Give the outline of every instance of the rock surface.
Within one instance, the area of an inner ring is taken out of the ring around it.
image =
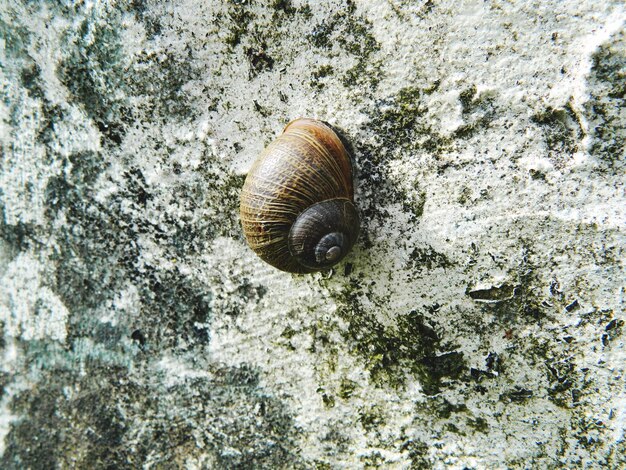
[[[624,324],[626,13],[622,2],[605,0],[499,1],[190,1],[137,0],[102,2],[3,2],[0,6],[1,113],[0,134],[0,468],[489,468],[624,467],[626,415]],[[357,248],[332,272],[299,277],[279,272],[262,263],[245,245],[238,222],[238,194],[248,167],[288,121],[301,115],[322,119],[341,129],[352,144],[356,168],[356,199],[364,222]]]

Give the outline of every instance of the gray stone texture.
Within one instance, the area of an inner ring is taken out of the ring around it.
[[[626,415],[624,325],[626,10],[622,1],[597,0],[507,1],[356,0],[198,1],[4,1],[0,8],[0,469],[339,468],[624,468]],[[356,170],[356,202],[362,217],[361,235],[354,251],[333,271],[301,276],[282,273],[261,262],[246,245],[238,221],[239,190],[254,159],[291,119],[304,116],[321,119],[340,129],[351,144]]]

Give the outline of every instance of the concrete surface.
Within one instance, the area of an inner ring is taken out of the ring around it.
[[[624,329],[626,10],[621,0],[518,1],[158,1],[2,2],[0,6],[1,144],[0,195],[0,468],[333,468],[618,468],[626,466],[626,407]],[[353,146],[362,232],[356,249],[334,271],[303,276],[284,274],[262,263],[246,246],[238,223],[238,192],[254,159],[290,119],[302,116],[320,118],[341,129]]]

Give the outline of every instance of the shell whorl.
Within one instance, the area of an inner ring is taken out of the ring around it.
[[[329,267],[340,261],[350,250],[355,242],[358,235],[359,219],[354,205],[350,200],[341,198],[329,199],[312,205],[299,215],[290,230],[288,242],[291,255],[303,266],[316,270]]]
[[[311,272],[328,266],[302,265],[289,249],[289,233],[296,219],[310,207],[325,200],[342,200],[352,204],[353,196],[352,171],[350,157],[342,142],[332,129],[322,122],[310,119],[298,119],[287,125],[282,135],[270,144],[253,164],[242,189],[240,211],[244,233],[251,248],[268,263],[284,271],[299,273]],[[347,238],[354,242],[356,235],[349,234]],[[356,231],[358,234],[358,216],[356,216]]]

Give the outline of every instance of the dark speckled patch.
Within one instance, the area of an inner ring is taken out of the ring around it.
[[[201,250],[205,241],[218,234],[205,229],[207,221],[199,220],[197,226],[187,223],[184,230],[179,229],[181,220],[185,220],[185,213],[179,218],[167,215],[158,226],[151,221],[146,206],[152,202],[152,192],[139,169],[131,167],[124,173],[120,189],[105,204],[95,199],[92,188],[106,166],[101,156],[93,153],[69,156],[71,170],[49,181],[47,188],[47,215],[52,220],[62,215],[66,223],[58,231],[58,248],[54,256],[57,266],[55,289],[65,304],[74,313],[70,322],[70,338],[92,335],[96,326],[89,311],[109,301],[129,284],[134,285],[141,299],[141,315],[136,318],[125,315],[118,334],[127,337],[136,329],[141,329],[145,338],[146,347],[155,348],[173,347],[179,344],[204,344],[208,339],[209,306],[210,294],[207,289],[173,270],[162,270],[155,266],[138,266],[141,253],[140,237],[148,237],[168,252],[171,259],[183,259]],[[218,184],[213,190],[224,193],[225,188]],[[223,216],[221,229],[229,229]],[[195,205],[189,204],[190,219]],[[230,208],[222,206],[218,213]],[[187,198],[194,195],[187,191]]]
[[[178,114],[191,119],[193,113],[181,87],[194,77],[193,61],[170,54],[165,61],[139,53],[129,65],[120,40],[123,12],[114,10],[105,18],[90,17],[80,7],[56,12],[78,18],[66,32],[63,58],[56,71],[69,93],[70,103],[82,109],[100,132],[102,151],[82,151],[63,155],[54,149],[58,123],[70,118],[66,109],[48,103],[39,67],[24,57],[17,79],[28,95],[42,103],[35,143],[46,149],[46,158],[60,170],[44,180],[43,199],[45,218],[37,224],[6,225],[1,205],[0,232],[7,256],[11,258],[44,242],[50,243],[46,284],[68,309],[66,343],[62,344],[16,340],[27,365],[41,368],[42,379],[10,400],[10,408],[17,417],[6,439],[7,446],[0,468],[136,468],[146,464],[184,466],[186,457],[208,455],[200,465],[224,468],[279,468],[283,461],[300,462],[292,440],[296,434],[291,419],[281,402],[259,389],[257,372],[246,367],[231,369],[203,368],[212,378],[193,380],[175,387],[147,376],[130,377],[130,364],[140,369],[165,354],[204,357],[209,339],[211,293],[209,287],[180,272],[176,265],[204,250],[213,238],[220,236],[241,237],[237,218],[238,196],[243,177],[232,173],[208,148],[202,155],[202,166],[193,172],[172,159],[169,146],[161,137],[154,138],[150,158],[161,158],[173,198],[163,196],[163,188],[148,181],[140,161],[130,163],[120,152],[129,122],[147,116]],[[161,247],[172,268],[142,262],[142,240]],[[30,36],[16,23],[10,45],[14,54],[23,54]],[[242,286],[241,297],[263,296],[263,288],[252,283]],[[134,2],[137,17],[150,21],[142,2]],[[124,308],[114,304],[123,292],[131,296]],[[146,96],[141,105],[130,105],[127,96]],[[117,188],[109,194],[97,193],[104,186]],[[2,390],[12,377],[0,376]],[[137,65],[138,75],[128,71]]]
[[[432,85],[424,89],[417,87],[407,87],[402,89],[396,94],[379,100],[370,111],[371,121],[368,125],[372,130],[380,144],[388,150],[399,148],[410,150],[420,149],[433,150],[441,148],[449,143],[440,139],[427,123],[424,116],[428,110],[425,96],[434,92],[439,86],[439,82],[435,81]]]
[[[374,383],[380,386],[401,387],[407,378],[407,374],[418,377],[426,395],[439,393],[441,387],[469,372],[464,363],[463,352],[455,351],[453,345],[442,341],[440,333],[441,328],[434,323],[428,312],[412,311],[399,317],[395,328],[382,325],[360,305],[358,289],[352,286],[342,303],[342,307],[338,312],[349,324],[345,334],[355,353],[362,357]]]
[[[71,52],[58,69],[58,76],[72,95],[73,99],[82,104],[83,108],[99,127],[105,137],[119,145],[124,132],[120,119],[125,112],[123,94],[126,90],[121,53],[119,30],[115,27],[121,19],[112,17],[109,23],[102,24],[94,22],[92,18],[85,18],[73,33],[77,36],[77,41],[69,34],[67,40],[73,42],[73,47],[67,47]],[[122,98],[118,97],[122,91]]]
[[[4,242],[7,249],[10,250],[9,256],[13,257],[16,254],[29,248],[29,247],[37,244],[36,237],[37,230],[32,224],[28,223],[19,222],[13,225],[5,223],[4,208],[4,204],[0,200],[0,239]]]
[[[609,168],[623,168],[626,157],[626,148],[624,144],[623,135],[626,128],[626,119],[622,110],[626,107],[626,33],[622,30],[614,35],[594,56],[589,82],[591,90],[591,99],[585,104],[585,111],[593,129],[593,139],[591,147],[591,154]]]
[[[543,112],[533,116],[532,121],[539,125],[542,130],[548,150],[548,157],[554,162],[556,167],[562,167],[567,164],[577,150],[584,135],[578,116],[570,104],[560,109],[556,109],[548,108]]]
[[[374,106],[367,109],[370,119],[364,126],[375,139],[374,143],[362,143],[357,139],[352,138],[357,171],[356,180],[367,182],[367,187],[376,197],[368,197],[359,201],[359,206],[362,212],[364,225],[363,234],[367,234],[367,224],[376,219],[384,220],[387,215],[380,211],[389,203],[399,203],[411,214],[414,224],[419,221],[425,202],[425,194],[421,191],[417,181],[409,196],[406,191],[391,185],[387,174],[389,164],[405,152],[422,151],[437,153],[450,146],[449,139],[442,137],[427,124],[424,118],[427,108],[425,97],[435,91],[440,83],[436,81],[424,88],[414,87],[403,88],[396,94],[377,100]]]
[[[109,468],[123,463],[123,458],[119,453],[119,447],[126,431],[121,412],[112,393],[114,386],[111,382],[115,380],[116,375],[122,377],[121,370],[114,374],[112,369],[108,371],[109,378],[89,374],[87,379],[78,390],[75,376],[65,370],[57,370],[33,389],[25,391],[14,398],[11,405],[13,412],[23,416],[21,420],[12,424],[10,431],[6,438],[6,449],[1,459],[2,467],[8,469],[31,468],[36,469],[70,467],[79,464],[76,459],[84,465],[102,468]],[[73,391],[74,395],[70,397],[64,393],[64,389]]]
[[[10,371],[0,371],[0,400],[2,400],[5,392],[5,388],[10,381],[12,375]],[[3,354],[6,346],[5,338],[4,333],[5,335],[5,326],[3,321],[0,321],[0,354]]]
[[[69,52],[56,70],[59,78],[71,94],[70,100],[80,104],[102,133],[104,144],[120,145],[127,127],[133,125],[138,116],[154,116],[155,112],[189,119],[195,117],[192,102],[181,88],[187,83],[198,78],[199,72],[188,55],[180,56],[166,50],[158,57],[145,50],[138,53],[131,62],[126,62],[119,32],[124,29],[122,10],[111,9],[106,18],[98,19],[88,16],[74,28],[66,33],[66,47]],[[143,2],[133,2],[130,6],[135,8],[135,13],[144,24],[150,36],[156,35],[159,27],[157,19],[147,13]],[[128,96],[143,97],[143,106],[141,110],[131,107]]]
[[[351,1],[347,0],[345,7],[340,11],[330,16],[318,24],[314,25],[307,39],[317,49],[330,51],[337,45],[347,53],[355,57],[357,63],[345,72],[341,78],[343,85],[348,88],[360,88],[367,87],[371,90],[376,89],[381,78],[381,63],[373,58],[374,54],[380,50],[380,46],[372,32],[372,25],[367,19],[357,13],[355,4]],[[313,81],[313,86],[320,88],[320,81]]]
[[[30,34],[27,28],[22,25],[18,22],[8,21],[4,18],[0,18],[0,30],[3,34],[4,43],[5,50],[10,57],[22,59],[23,53],[27,45],[30,41]]]
[[[147,465],[159,468],[180,468],[194,458],[202,468],[284,468],[285,462],[289,462],[289,468],[304,468],[294,441],[297,435],[292,418],[286,411],[282,403],[259,388],[257,372],[245,366],[210,370],[206,378],[188,379],[174,385],[168,385],[167,373],[147,382],[128,375],[127,369],[95,362],[87,364],[82,375],[62,368],[47,371],[38,385],[15,396],[11,403],[12,412],[24,417],[12,424],[6,439],[6,451],[0,459],[2,469],[99,468],[140,468]]]
[[[462,116],[465,123],[455,130],[454,137],[461,139],[468,139],[481,131],[488,129],[490,124],[496,117],[496,108],[494,96],[487,93],[479,94],[476,87],[472,85],[460,93],[459,98],[462,108]]]
[[[541,267],[535,264],[541,257],[534,253],[532,248],[532,242],[528,240],[520,240],[521,247],[521,255],[516,266],[509,266],[509,281],[480,288],[467,287],[466,294],[469,298],[472,298],[483,313],[495,315],[498,321],[508,328],[517,324],[534,323],[544,318],[552,309],[552,305],[543,302],[542,296],[538,295],[536,286],[540,284],[538,273]]]

